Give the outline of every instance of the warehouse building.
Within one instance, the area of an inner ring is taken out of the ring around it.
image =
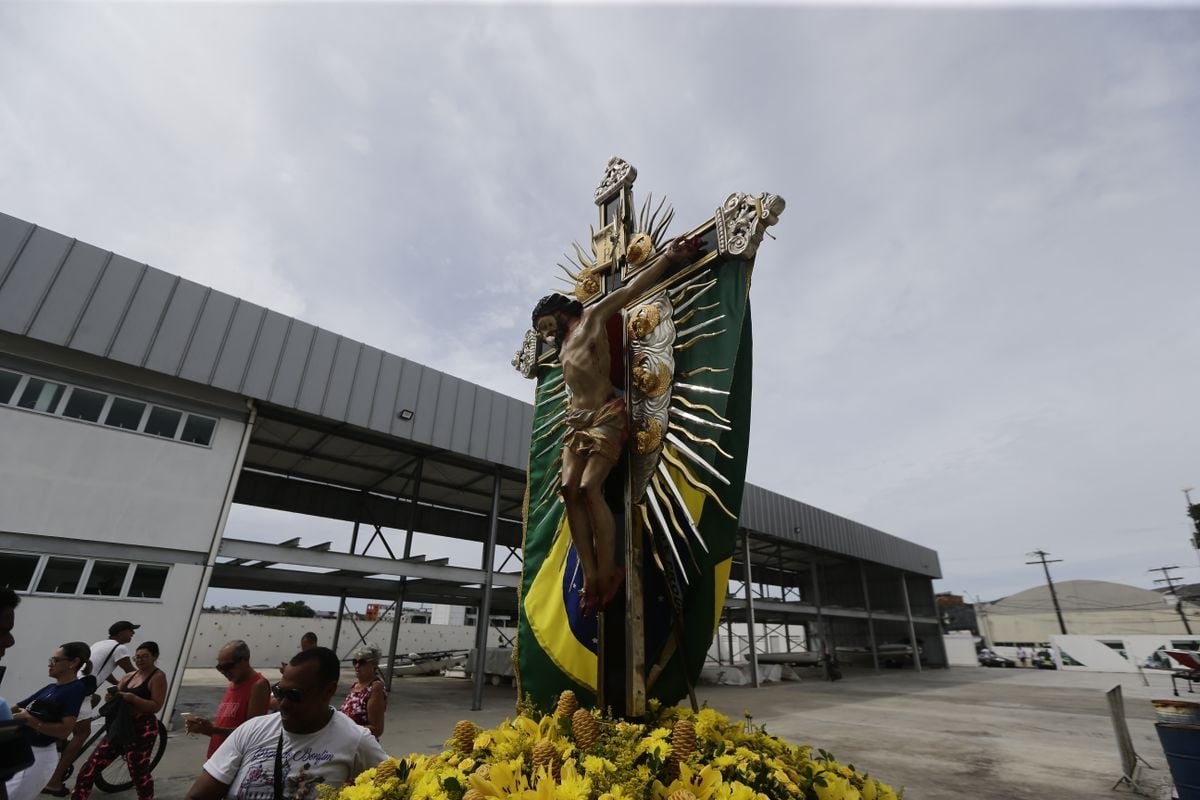
[[[213,587],[471,607],[515,613],[531,405],[10,216],[0,215],[0,441],[0,577],[24,595],[3,692],[16,696],[43,683],[45,658],[63,640],[101,638],[113,619],[134,619],[161,647],[174,701],[206,591]],[[745,627],[745,645],[729,654],[754,666],[759,641],[773,630],[806,632],[804,638],[879,667],[881,653],[910,649],[913,667],[945,664],[931,582],[941,574],[936,552],[753,485],[747,489],[725,620]],[[349,551],[339,553],[326,542],[261,542],[224,535],[232,502],[341,520],[352,532]],[[460,568],[410,551],[414,531],[481,545],[481,568]]]

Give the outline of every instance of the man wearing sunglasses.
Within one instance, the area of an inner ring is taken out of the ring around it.
[[[198,733],[211,736],[206,758],[211,757],[230,734],[239,726],[250,719],[267,713],[270,696],[269,681],[251,666],[249,646],[242,640],[231,640],[219,651],[216,669],[229,681],[213,721],[199,716],[185,716],[185,723],[188,733]]]
[[[272,693],[278,699],[279,713],[254,718],[237,728],[210,758],[188,792],[186,800],[315,800],[320,784],[336,788],[355,779],[362,772],[388,758],[371,733],[329,705],[337,689],[340,667],[336,654],[327,648],[315,647],[294,655]]]

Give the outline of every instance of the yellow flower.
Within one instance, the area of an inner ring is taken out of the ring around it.
[[[587,755],[583,757],[582,765],[584,770],[588,775],[598,774],[602,774],[606,772],[614,772],[616,769],[616,765],[606,758],[594,755]]]

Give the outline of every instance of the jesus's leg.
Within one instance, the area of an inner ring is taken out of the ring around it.
[[[580,486],[588,460],[564,446],[562,453],[561,494],[563,499],[570,532],[576,551],[578,561],[583,572],[584,595],[588,600],[589,605],[600,598],[604,590],[599,581],[592,529],[585,498]]]
[[[604,483],[616,462],[599,454],[595,454],[588,460],[583,472],[580,489],[584,497],[594,542],[599,598],[605,605],[617,591],[622,577],[616,567],[615,536],[615,525],[614,516],[604,497]]]

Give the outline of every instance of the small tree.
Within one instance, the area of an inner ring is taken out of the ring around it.
[[[301,617],[310,618],[315,616],[316,612],[302,600],[281,602],[277,607],[281,610],[283,616],[292,617]]]

